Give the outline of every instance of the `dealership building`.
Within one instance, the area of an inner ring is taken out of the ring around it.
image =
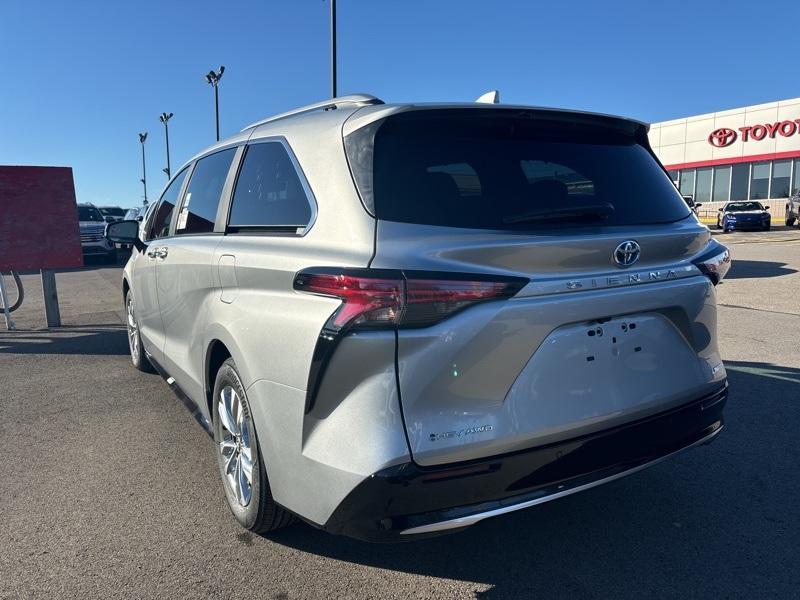
[[[800,98],[791,99],[656,123],[651,126],[649,136],[652,147],[683,195],[693,196],[695,202],[704,204],[702,211],[707,215],[729,200],[757,200],[769,205],[775,221],[783,216],[784,202],[792,190],[800,188]]]

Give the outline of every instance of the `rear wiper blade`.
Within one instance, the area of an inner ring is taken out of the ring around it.
[[[568,206],[557,208],[551,208],[541,209],[503,218],[503,223],[508,224],[523,223],[556,220],[596,220],[604,219],[611,215],[614,211],[614,206],[608,202],[599,204],[577,205]]]

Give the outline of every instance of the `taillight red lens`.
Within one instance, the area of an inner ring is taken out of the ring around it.
[[[295,289],[308,292],[337,297],[343,299],[343,304],[333,317],[329,325],[336,329],[340,329],[346,325],[393,324],[402,310],[403,298],[403,280],[397,279],[371,278],[346,274],[302,272],[295,278]]]
[[[499,278],[495,280],[485,277],[470,279],[465,274],[463,279],[447,279],[423,276],[417,273],[406,275],[399,271],[360,269],[341,269],[315,268],[302,271],[296,276],[294,286],[296,290],[341,298],[342,304],[325,327],[338,331],[346,326],[379,327],[383,326],[418,327],[431,325],[477,302],[512,297],[528,282],[522,278]]]
[[[507,298],[517,293],[522,286],[522,282],[498,281],[427,279],[409,278],[406,282],[406,306],[401,324],[408,326],[423,326],[435,323],[475,303],[487,300]]]

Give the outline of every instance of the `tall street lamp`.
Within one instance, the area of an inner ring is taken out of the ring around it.
[[[337,97],[337,73],[336,40],[336,0],[329,0],[330,4],[331,51],[331,80],[332,98]]]
[[[212,70],[205,76],[208,83],[214,88],[215,104],[216,126],[216,138],[218,142],[220,138],[219,131],[219,114],[218,91],[218,84],[225,70],[225,66],[220,66],[218,73]]]
[[[173,117],[173,113],[168,113],[164,112],[159,116],[159,120],[163,123],[165,128],[166,148],[166,156],[167,166],[163,170],[169,180],[171,176],[170,157],[169,146],[168,123],[169,119]]]
[[[147,194],[146,179],[145,147],[144,145],[147,138],[148,132],[139,133],[139,140],[141,144],[142,152],[142,158],[143,176],[141,180],[139,180],[143,183],[144,191],[144,200],[143,204],[146,205],[148,204]]]

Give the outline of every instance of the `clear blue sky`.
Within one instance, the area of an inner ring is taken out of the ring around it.
[[[207,2],[3,0],[0,10],[0,56],[4,57],[0,85],[0,164],[72,165],[78,200],[131,206],[141,204],[141,158],[137,132],[147,131],[148,194],[157,197],[165,183],[164,131],[157,117],[163,111],[176,113],[169,126],[173,169],[214,140],[213,95],[203,76],[223,63],[227,69],[220,86],[222,135],[229,134],[258,118],[329,96],[328,4],[322,0],[279,0]],[[617,1],[339,0],[339,93],[369,92],[389,101],[472,100],[482,92],[498,87],[505,102],[578,108],[627,115],[651,122],[800,95],[798,33],[799,1]]]

